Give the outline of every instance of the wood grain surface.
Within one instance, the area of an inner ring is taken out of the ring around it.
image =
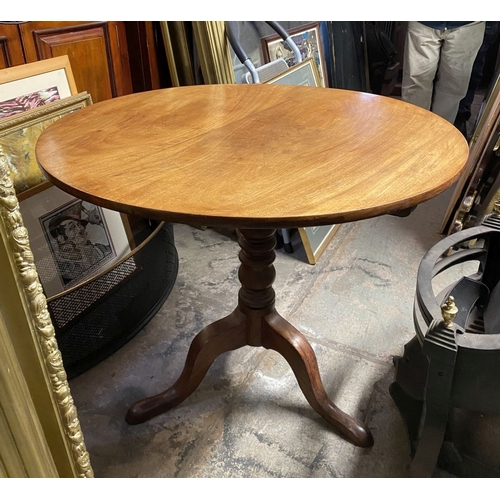
[[[62,118],[42,133],[35,148],[39,164],[53,183],[73,195],[111,209],[156,219],[213,226],[242,227],[295,227],[347,222],[372,217],[413,206],[437,195],[448,187],[459,177],[468,157],[468,144],[456,128],[435,114],[396,99],[346,90],[277,85],[201,85],[164,89],[125,96],[98,103]]]

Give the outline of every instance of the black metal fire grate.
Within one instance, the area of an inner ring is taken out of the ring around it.
[[[500,477],[500,455],[491,452],[495,437],[499,434],[500,425],[492,426],[486,431],[478,428],[476,416],[500,416],[500,216],[493,214],[486,218],[481,226],[465,230],[447,237],[430,249],[421,262],[418,272],[414,311],[415,336],[405,347],[403,356],[395,358],[396,378],[389,390],[407,425],[413,459],[411,473],[414,477],[432,477],[436,466],[458,477]],[[468,265],[477,264],[477,272],[466,275],[436,293],[432,281],[439,273],[451,269],[462,272],[464,262]],[[481,450],[479,446],[462,447],[464,433],[469,433],[466,441],[473,442],[471,429],[478,434],[488,435],[487,443],[490,448]],[[464,424],[469,427],[464,432]]]

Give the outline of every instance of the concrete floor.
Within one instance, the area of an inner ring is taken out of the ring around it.
[[[412,313],[417,268],[425,252],[442,237],[438,232],[452,191],[420,205],[408,218],[384,216],[364,221],[342,225],[316,266],[308,264],[299,240],[295,240],[294,254],[277,251],[275,284],[278,311],[307,336],[316,353],[324,386],[333,401],[343,410],[365,421],[373,432],[375,443],[371,449],[361,449],[346,441],[309,407],[287,362],[277,353],[249,346],[223,355],[216,360],[198,389],[178,407],[141,425],[130,426],[123,420],[128,407],[138,399],[163,391],[176,380],[182,369],[191,339],[201,328],[232,311],[237,299],[238,242],[230,234],[175,224],[176,245],[179,255],[179,274],[171,294],[159,312],[139,334],[112,356],[70,382],[86,443],[96,477],[135,478],[167,477],[256,478],[370,478],[407,477],[411,460],[404,423],[387,389],[394,378],[393,356],[402,354],[403,347],[414,335]]]

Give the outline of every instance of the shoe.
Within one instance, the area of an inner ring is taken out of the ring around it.
[[[467,123],[465,120],[458,118],[457,118],[454,123],[455,127],[462,133],[467,140],[468,140],[467,131]]]

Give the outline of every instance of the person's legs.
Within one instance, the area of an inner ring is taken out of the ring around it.
[[[440,34],[443,32],[428,27],[418,22],[410,21],[408,25],[404,56],[402,84],[402,99],[407,102],[411,103],[429,110],[431,106],[433,91],[433,83],[437,69],[440,56],[440,52],[442,43]]]
[[[475,93],[481,83],[483,75],[483,69],[486,58],[487,51],[489,46],[484,40],[474,61],[466,95],[461,99],[456,119],[459,119],[465,122],[469,120],[471,116],[471,106],[475,97]]]
[[[466,95],[474,61],[483,41],[485,22],[477,22],[444,32],[444,41],[441,51],[441,57],[438,70],[431,110],[452,123],[455,121],[461,99]]]

